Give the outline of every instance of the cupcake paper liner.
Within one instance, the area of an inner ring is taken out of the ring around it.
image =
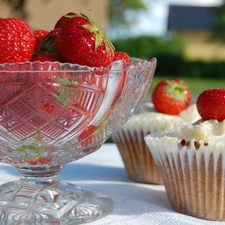
[[[137,116],[132,118],[118,131],[112,135],[112,139],[117,146],[129,177],[133,180],[138,182],[145,183],[159,184],[163,184],[161,176],[153,158],[145,142],[144,137],[148,134],[152,132],[160,130],[169,129],[173,127],[175,123],[170,120],[158,120],[143,115]],[[176,124],[180,125],[180,121]]]
[[[184,140],[179,140],[174,137],[154,137],[149,135],[144,138],[153,157],[162,177],[166,190],[166,192],[172,208],[176,211],[180,213],[203,219],[223,221],[225,220],[225,146],[221,143],[211,145],[202,141],[197,142],[193,140],[189,141]]]
[[[121,131],[116,133],[113,137],[113,139],[116,144],[121,156],[126,169],[128,175],[132,180],[143,183],[149,183],[162,184],[162,179],[152,156],[144,140],[144,132],[134,132],[130,133],[129,131],[125,132],[126,131]]]

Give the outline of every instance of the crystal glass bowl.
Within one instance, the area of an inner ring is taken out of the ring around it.
[[[107,138],[130,118],[144,98],[152,80],[156,65],[155,57],[149,61],[132,58],[130,67],[126,67],[123,61],[116,61],[108,68],[92,68],[84,66],[54,62],[32,62],[7,64],[0,64],[0,161],[9,164],[17,170],[21,176],[17,181],[6,183],[0,186],[0,224],[27,224],[27,220],[31,224],[79,224],[95,220],[107,215],[113,208],[113,201],[106,196],[83,189],[75,185],[61,181],[58,175],[62,168],[68,163],[79,159],[100,148]]]

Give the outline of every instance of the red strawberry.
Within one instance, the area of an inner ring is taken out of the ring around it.
[[[41,108],[42,111],[48,114],[51,114],[54,110],[55,106],[54,108],[54,105],[49,102],[48,102],[44,104]]]
[[[38,50],[33,56],[31,61],[61,61],[61,60],[57,53],[56,49],[56,45],[55,40],[57,36],[60,29],[61,28],[57,28],[57,29],[52,30],[45,36],[41,42]]]
[[[31,60],[32,62],[37,61],[45,62],[46,61],[55,62],[53,61],[58,61],[58,59],[54,56],[50,54],[42,54],[40,55],[34,55]]]
[[[51,162],[52,158],[53,157],[49,157],[39,156],[38,159],[26,159],[24,160],[27,164],[32,165],[37,165],[38,163],[41,164],[49,164]]]
[[[25,162],[30,165],[37,165],[38,164],[38,160],[34,159],[24,159]]]
[[[35,53],[39,50],[41,43],[44,38],[48,33],[48,31],[46,30],[36,30],[32,33],[34,33],[35,40],[36,40],[35,44],[34,53]]]
[[[34,50],[35,42],[35,38],[32,30],[30,26],[26,22],[19,18],[0,18],[0,63],[4,63],[21,62],[29,61],[32,57]]]
[[[218,119],[216,120],[221,121],[225,119],[225,89],[223,88],[219,88],[215,89],[209,89],[204,91],[198,96],[196,104],[197,108],[198,111],[203,120]]]
[[[112,61],[120,60],[124,60],[127,66],[131,65],[130,64],[130,58],[128,54],[124,52],[115,52],[114,56],[114,60]]]
[[[49,164],[51,162],[52,158],[53,157],[49,157],[41,156],[38,158],[38,163],[43,164]]]
[[[92,67],[102,67],[100,66],[106,67],[110,65],[114,58],[114,48],[112,44],[103,34],[97,27],[94,22],[84,15],[76,16],[70,19],[60,30],[56,39],[57,50],[63,61],[76,64],[86,65]]]
[[[59,57],[56,51],[56,45],[55,40],[57,36],[60,29],[61,28],[57,28],[57,29],[52,30],[45,36],[40,44],[40,46],[38,50],[34,56],[32,57],[36,56],[35,57],[39,55],[51,55],[53,56],[60,61]]]
[[[62,16],[57,22],[54,27],[56,30],[56,28],[60,28],[64,25],[72,18],[77,15],[76,13],[72,12],[68,13],[67,14]]]
[[[79,142],[80,141],[84,140],[88,137],[91,136],[98,127],[94,125],[92,125],[88,126],[78,137]]]
[[[157,84],[157,85],[153,91],[152,96],[152,101],[156,110],[162,113],[174,115],[178,114],[187,107],[190,103],[192,96],[191,92],[189,88],[185,82],[177,78],[172,79],[164,80],[163,80]]]

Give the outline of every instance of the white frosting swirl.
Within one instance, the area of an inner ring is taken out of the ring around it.
[[[129,121],[123,126],[123,129],[145,129],[149,131],[150,132],[163,131],[167,130],[167,131],[176,129],[175,128],[175,127],[179,127],[179,128],[191,123],[195,122],[201,118],[197,111],[196,104],[192,104],[179,114],[177,115],[171,115],[157,112],[154,107],[155,106],[151,103],[145,103],[140,107],[137,113],[133,115]]]
[[[198,141],[202,140],[205,142],[215,143],[222,142],[225,144],[225,120],[221,122],[219,122],[216,120],[207,120],[196,125],[192,125],[190,124],[179,130],[176,129],[173,135],[179,139],[183,139],[184,138],[188,140],[193,140]]]

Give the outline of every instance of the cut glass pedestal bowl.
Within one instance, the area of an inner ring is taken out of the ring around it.
[[[156,58],[149,61],[132,58],[130,67],[126,67],[123,61],[116,61],[108,68],[92,68],[78,65],[46,62],[34,62],[8,64],[0,64],[0,161],[9,164],[18,171],[21,176],[19,180],[2,184],[0,188],[0,224],[74,224],[84,223],[96,220],[110,213],[113,208],[112,200],[106,196],[83,189],[75,185],[61,181],[58,175],[62,168],[71,162],[83,157],[100,148],[107,138],[130,118],[144,98],[152,80],[156,65]]]

